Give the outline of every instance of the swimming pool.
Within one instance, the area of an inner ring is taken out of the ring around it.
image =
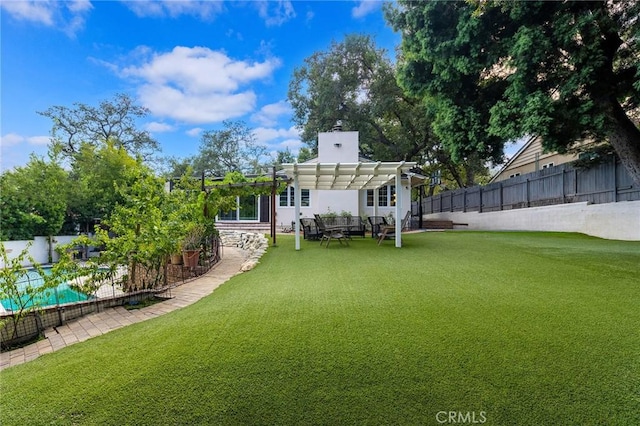
[[[56,287],[39,294],[30,301],[28,296],[24,296],[20,299],[26,302],[26,307],[30,307],[35,305],[43,307],[55,306],[59,304],[78,302],[88,300],[93,297],[76,290],[65,282]],[[43,285],[43,279],[37,271],[32,269],[25,271],[18,285],[19,288],[22,292],[27,286],[38,287]],[[0,303],[6,311],[19,310],[20,304],[18,300],[9,298],[5,299],[1,299]],[[51,274],[51,268],[42,268],[45,274]]]

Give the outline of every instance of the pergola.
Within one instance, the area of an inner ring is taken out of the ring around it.
[[[401,188],[401,177],[403,173],[410,173],[410,170],[416,166],[415,162],[369,162],[347,163],[292,163],[282,164],[285,175],[293,179],[294,191],[295,217],[299,218],[300,214],[301,194],[301,189],[318,190],[354,190],[377,189],[395,179],[396,193],[395,215],[396,219],[395,228],[395,247],[401,247],[401,230],[402,224],[401,216],[403,201],[403,192]],[[295,249],[300,251],[300,222],[295,220]]]

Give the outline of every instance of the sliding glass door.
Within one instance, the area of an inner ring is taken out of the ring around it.
[[[252,196],[247,196],[237,197],[237,209],[225,212],[220,212],[218,215],[218,220],[223,221],[257,221],[259,217],[258,201],[259,197],[251,195]]]

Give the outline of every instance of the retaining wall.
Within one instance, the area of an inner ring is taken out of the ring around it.
[[[242,272],[253,269],[259,262],[259,260],[268,248],[268,240],[264,234],[234,230],[220,230],[219,233],[223,246],[232,247],[237,247],[243,250],[246,257],[241,267]]]
[[[474,230],[511,230],[536,231],[576,232],[607,239],[640,241],[640,200],[614,203],[600,204],[577,203],[490,212],[446,212],[424,215],[423,220],[438,219],[450,220],[456,223],[465,223],[469,225],[463,228]]]

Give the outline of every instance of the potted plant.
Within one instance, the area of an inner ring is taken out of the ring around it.
[[[194,225],[187,233],[183,239],[181,244],[183,249],[182,253],[184,265],[194,269],[198,265],[199,257],[202,245],[202,240],[204,236],[204,228],[200,225]]]
[[[178,251],[170,255],[170,260],[171,264],[175,265],[179,265],[183,263],[183,257],[182,255],[180,246],[178,246]]]

